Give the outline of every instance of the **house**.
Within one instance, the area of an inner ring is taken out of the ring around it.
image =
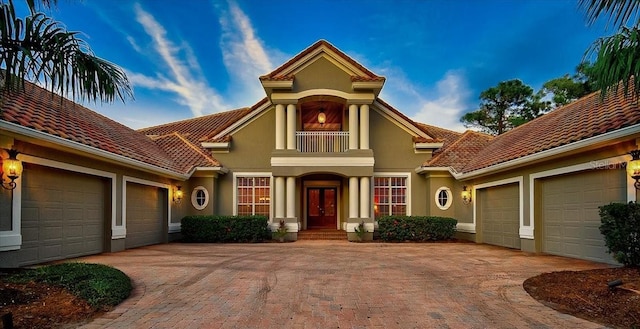
[[[637,104],[619,94],[602,99],[597,92],[497,137],[471,131],[460,133],[415,122],[378,97],[386,81],[322,39],[267,75],[259,77],[267,96],[252,106],[135,131],[28,82],[24,93],[4,94],[0,118],[0,148],[17,151],[23,170],[11,191],[6,171],[0,195],[0,267],[18,266],[167,242],[179,237],[181,217],[197,214],[246,215],[260,214],[268,216],[273,227],[284,220],[294,240],[301,231],[317,229],[345,231],[353,238],[354,227],[363,222],[369,233],[376,230],[376,218],[385,215],[426,215],[458,218],[458,236],[463,239],[534,252],[540,252],[612,263],[599,232],[598,206],[612,202],[635,201],[637,192],[625,171],[629,151],[638,149],[640,114]]]

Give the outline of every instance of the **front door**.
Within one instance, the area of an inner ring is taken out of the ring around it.
[[[337,197],[336,188],[333,187],[329,188],[307,188],[307,195],[308,205],[307,210],[308,228],[336,228],[337,217],[336,204]]]

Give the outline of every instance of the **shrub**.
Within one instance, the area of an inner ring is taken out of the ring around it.
[[[633,202],[627,204],[619,203],[613,203],[599,207],[601,220],[600,232],[604,235],[606,248],[608,248],[608,252],[612,253],[615,260],[627,266],[640,266],[640,204]]]
[[[18,274],[11,280],[18,281],[32,281],[59,286],[64,288],[73,294],[87,301],[93,307],[100,310],[107,310],[111,307],[117,305],[124,300],[129,297],[132,287],[130,278],[120,270],[109,266],[100,264],[78,263],[63,263],[59,264],[51,265],[41,267]]]
[[[182,219],[182,234],[184,242],[262,242],[271,238],[271,233],[268,227],[268,220],[266,216],[187,216]]]
[[[387,241],[434,241],[450,239],[454,237],[457,220],[452,218],[424,216],[384,216],[378,220],[378,229],[382,240]]]

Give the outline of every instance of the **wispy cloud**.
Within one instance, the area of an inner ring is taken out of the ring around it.
[[[177,97],[176,101],[180,104],[187,106],[195,116],[227,110],[230,108],[219,94],[212,88],[208,84],[204,77],[189,45],[184,43],[178,46],[167,37],[167,33],[163,26],[156,21],[154,17],[143,9],[140,5],[136,4],[134,8],[137,22],[141,24],[147,34],[151,39],[153,48],[161,58],[167,75],[159,73],[152,77],[133,72],[128,73],[130,79],[134,86],[152,89],[157,89],[174,93]]]
[[[464,131],[465,127],[458,120],[469,107],[468,99],[471,94],[463,72],[455,70],[448,71],[433,87],[419,85],[410,80],[402,70],[390,64],[373,71],[382,75],[386,76],[387,80],[381,96],[396,108],[416,121],[458,131]]]
[[[258,80],[258,77],[271,71],[273,68],[272,62],[264,46],[264,44],[256,34],[251,21],[238,5],[235,1],[227,1],[227,8],[216,6],[219,11],[219,21],[222,32],[220,43],[224,64],[232,79],[232,83],[240,85],[244,96],[248,96],[254,99],[258,99],[264,96],[264,92]]]

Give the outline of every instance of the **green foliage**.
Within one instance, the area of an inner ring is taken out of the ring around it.
[[[617,33],[611,36],[600,38],[593,43],[585,53],[585,59],[589,60],[595,58],[593,70],[593,75],[595,82],[595,88],[600,90],[602,98],[611,93],[616,94],[621,86],[626,96],[630,96],[637,99],[640,95],[640,82],[637,78],[640,74],[640,1],[636,0],[579,0],[579,6],[585,10],[588,23],[592,24],[602,16],[608,16],[608,25],[612,25],[618,29]]]
[[[287,229],[285,220],[280,220],[279,223],[278,227],[274,233],[273,231],[273,235],[275,239],[282,240],[286,236],[288,229]]]
[[[9,280],[23,282],[32,281],[59,286],[64,288],[73,294],[85,300],[93,307],[100,310],[107,310],[111,307],[117,305],[127,298],[128,298],[132,289],[130,278],[118,269],[105,265],[99,264],[77,263],[63,263],[45,266],[32,270],[14,275]]]
[[[517,126],[533,119],[547,111],[548,104],[542,101],[542,97],[536,97],[533,92],[532,88],[521,81],[517,79],[506,81],[502,81],[496,86],[483,91],[480,95],[481,104],[478,110],[464,114],[460,121],[467,127],[471,127],[478,128],[487,133],[499,135]]]
[[[450,239],[454,237],[457,220],[452,218],[425,216],[384,216],[378,220],[378,229],[382,240],[387,241],[434,241]]]
[[[268,227],[268,218],[265,216],[187,216],[182,219],[182,234],[184,242],[262,242],[271,238],[271,232]]]
[[[357,236],[359,240],[362,240],[364,236],[365,233],[367,233],[365,228],[364,225],[364,221],[361,221],[354,229]]]
[[[568,74],[561,77],[550,80],[544,83],[540,93],[542,95],[553,94],[552,99],[555,107],[566,105],[596,90],[595,85],[596,82],[593,76],[593,66],[588,62],[583,62],[576,67],[576,72],[572,77]]]
[[[613,203],[600,207],[601,224],[600,229],[605,238],[605,244],[616,260],[621,263],[628,266],[640,266],[640,204],[633,202],[627,204],[619,203]]]
[[[63,24],[36,10],[37,6],[34,0],[26,0],[31,14],[24,19],[17,17],[13,0],[0,0],[0,67],[4,69],[0,79],[5,81],[0,85],[0,90],[17,91],[24,89],[24,79],[32,79],[43,83],[63,95],[70,92],[74,98],[78,97],[84,100],[110,102],[117,98],[124,102],[126,98],[133,97],[133,93],[125,72],[116,65],[95,56],[86,42],[78,38],[79,32],[67,31]],[[41,0],[42,7],[47,8],[57,0]]]

